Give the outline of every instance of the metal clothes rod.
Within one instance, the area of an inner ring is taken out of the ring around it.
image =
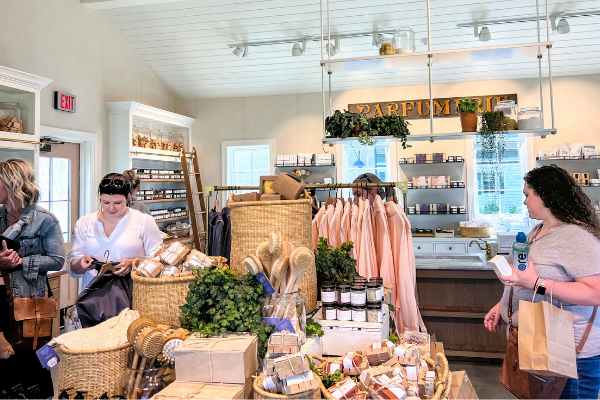
[[[54,142],[50,143],[33,141],[23,140],[19,139],[5,138],[1,138],[0,141],[14,142],[18,143],[22,143],[38,145],[40,148],[45,146],[49,144],[64,144],[64,142]]]

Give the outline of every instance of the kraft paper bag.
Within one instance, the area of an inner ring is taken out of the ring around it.
[[[573,314],[555,306],[548,302],[542,301],[535,303],[519,300],[518,340],[519,368],[527,372],[538,375],[577,378],[577,370],[573,318]]]

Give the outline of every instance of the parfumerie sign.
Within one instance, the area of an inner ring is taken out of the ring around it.
[[[423,100],[396,101],[348,104],[348,111],[355,113],[364,113],[369,117],[396,114],[408,119],[412,119],[429,118],[430,106],[429,99],[421,99]],[[434,109],[434,117],[459,117],[458,104],[463,97],[455,97],[453,98],[441,98],[433,99]],[[517,104],[517,94],[503,94],[499,95],[470,96],[479,103],[484,103],[484,108],[479,112],[492,111],[494,107],[500,100],[514,100]]]

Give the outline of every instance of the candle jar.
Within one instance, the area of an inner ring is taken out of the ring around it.
[[[519,110],[518,116],[518,130],[526,130],[543,129],[544,127],[543,118],[541,110],[537,107],[524,107]]]
[[[396,29],[395,34],[394,33],[396,45],[395,50],[396,54],[409,54],[415,52],[415,35],[414,31],[410,28],[406,27]]]

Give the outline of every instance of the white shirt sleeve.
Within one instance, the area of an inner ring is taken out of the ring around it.
[[[142,240],[144,245],[144,249],[145,257],[152,257],[163,245],[163,241],[158,227],[153,217],[147,214],[141,214],[144,218],[144,225],[142,233]]]
[[[77,221],[75,226],[71,250],[68,255],[66,263],[67,265],[67,270],[70,276],[74,278],[81,278],[84,274],[77,274],[71,270],[71,262],[84,256],[85,255],[83,251],[85,247],[85,243],[87,236],[86,232],[88,228],[88,221],[87,216],[83,216]]]

